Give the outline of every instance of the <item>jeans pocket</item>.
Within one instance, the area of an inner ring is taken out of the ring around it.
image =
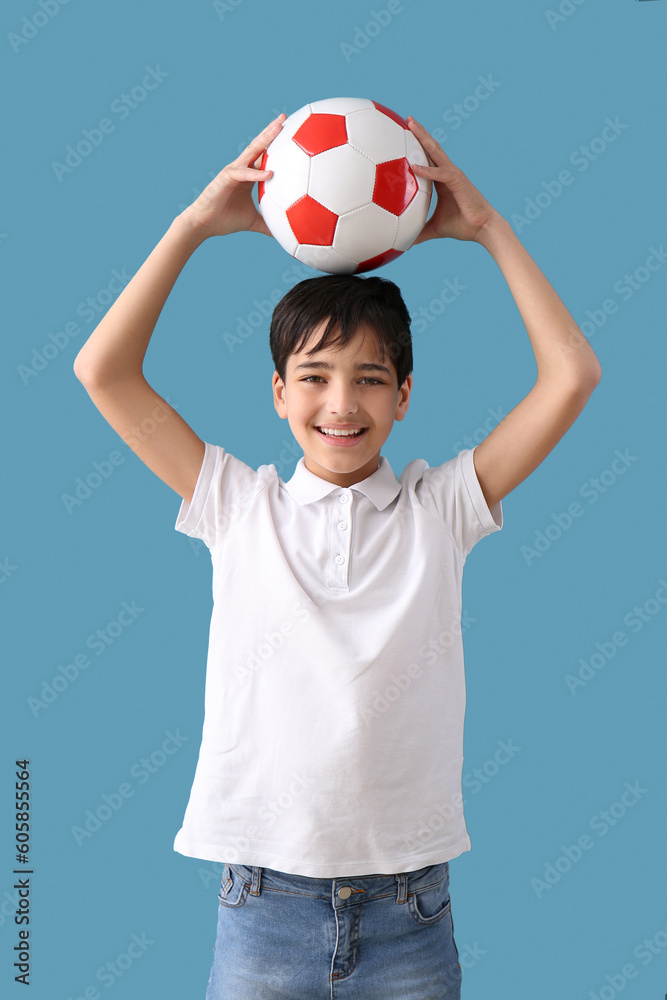
[[[232,908],[237,908],[244,905],[250,888],[250,883],[245,880],[238,871],[228,864],[225,864],[222,875],[220,890],[218,895],[219,903],[224,906]]]
[[[448,873],[444,875],[439,881],[410,893],[408,897],[409,908],[413,917],[418,924],[425,926],[437,923],[451,912],[451,908]]]

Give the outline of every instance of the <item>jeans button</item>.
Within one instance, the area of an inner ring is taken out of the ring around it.
[[[342,899],[346,899],[350,897],[352,893],[352,889],[348,886],[344,886],[338,890],[338,897]]]

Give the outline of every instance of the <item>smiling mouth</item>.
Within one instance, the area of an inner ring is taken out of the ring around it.
[[[316,430],[323,436],[327,438],[332,438],[339,440],[357,439],[364,435],[368,428],[363,428],[353,431],[342,432],[341,430],[334,432],[328,432],[317,426]]]

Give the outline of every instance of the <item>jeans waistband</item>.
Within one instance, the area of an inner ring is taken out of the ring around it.
[[[417,870],[393,874],[379,874],[330,878],[315,878],[254,866],[247,866],[234,863],[227,866],[250,885],[250,895],[260,895],[262,888],[293,893],[299,895],[320,897],[332,901],[336,907],[384,896],[395,896],[397,904],[406,902],[409,894],[437,885],[449,877],[449,866],[447,861]]]

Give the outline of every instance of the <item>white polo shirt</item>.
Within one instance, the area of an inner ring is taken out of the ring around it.
[[[480,538],[503,527],[502,504],[489,510],[474,470],[472,449],[435,468],[418,458],[406,466],[399,480],[382,454],[376,473],[346,489],[310,473],[301,457],[289,482],[281,481],[273,464],[253,469],[218,446],[208,443],[191,503],[182,502],[175,529],[204,541],[212,557],[214,603],[209,635],[202,742],[190,797],[173,849],[188,856],[323,878],[409,871],[453,859],[471,846],[464,819],[461,792],[465,690],[461,621],[461,579],[466,556]]]

